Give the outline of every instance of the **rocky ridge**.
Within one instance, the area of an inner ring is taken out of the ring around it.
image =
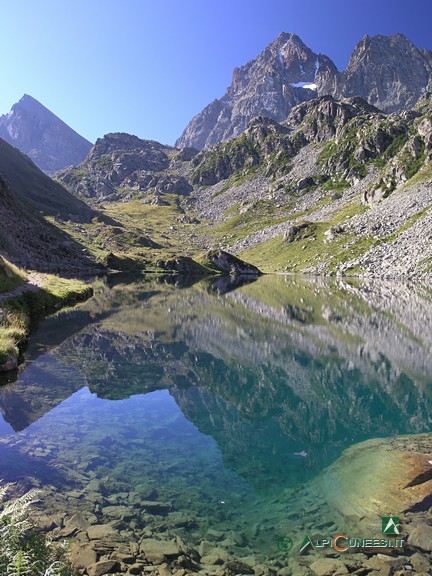
[[[77,165],[85,158],[91,147],[91,143],[81,136],[34,98],[25,94],[18,103],[14,104],[10,112],[0,117],[0,137],[4,139],[31,158],[36,165],[48,175],[53,175],[59,170],[71,165]]]
[[[40,218],[36,212],[28,209],[13,192],[4,177],[0,174],[0,217],[2,224],[0,235],[0,254],[6,255],[25,268],[56,272],[60,270],[72,272],[79,272],[88,271],[96,266],[94,261],[82,252],[82,248],[76,243],[62,234],[54,227]]]
[[[154,141],[143,140],[131,135],[122,133],[114,133],[97,140],[84,162],[77,169],[71,168],[57,174],[57,180],[80,197],[95,200],[103,200],[109,197],[110,201],[121,199],[128,200],[150,194],[154,194],[156,204],[160,194],[188,194],[192,188],[183,175],[166,172],[170,166],[171,156],[178,152],[175,148],[163,145]]]
[[[401,253],[414,240],[416,231],[428,232],[428,212],[427,208],[432,152],[432,96],[427,92],[412,109],[398,114],[385,114],[359,97],[336,100],[332,95],[316,98],[296,105],[282,124],[263,116],[254,117],[240,136],[200,152],[189,148],[179,150],[124,134],[110,134],[99,140],[85,161],[78,167],[63,171],[57,177],[71,192],[103,207],[124,205],[131,200],[158,207],[160,215],[177,213],[177,218],[160,237],[160,244],[183,245],[189,258],[215,247],[239,255],[262,269],[326,274],[343,273],[389,274]],[[408,275],[428,273],[429,251],[423,241],[424,249],[407,250],[409,254],[393,273]],[[377,221],[383,213],[380,235],[374,234],[369,226],[356,227],[355,222]],[[406,203],[407,193],[418,196],[417,212],[400,210]],[[403,249],[395,237],[403,233],[408,240]],[[402,216],[393,218],[398,227],[390,225],[391,211]],[[366,251],[371,258],[372,265],[364,267]],[[388,259],[390,266],[378,265]]]
[[[192,119],[176,143],[178,147],[190,146],[201,149],[240,135],[254,116],[263,115],[280,122],[285,120],[294,106],[317,96],[330,95],[338,99],[358,96],[385,112],[397,112],[412,107],[422,95],[430,82],[432,70],[432,52],[418,48],[403,35],[364,37],[355,48],[346,71],[340,72],[328,57],[314,53],[294,34],[283,33],[254,60],[234,71],[231,85],[221,99],[214,101]]]
[[[44,271],[88,272],[96,267],[94,259],[79,243],[59,229],[53,223],[46,220],[45,216],[60,220],[67,220],[84,223],[89,223],[96,214],[93,210],[47,176],[27,157],[8,143],[0,139],[0,212],[2,225],[0,231],[0,253],[22,267]]]

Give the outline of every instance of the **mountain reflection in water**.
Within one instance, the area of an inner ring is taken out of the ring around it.
[[[71,314],[71,320],[53,319],[40,328],[30,353],[37,348],[37,338],[53,331],[61,341],[64,326],[74,322],[73,315],[85,318],[85,324],[47,352],[57,360],[54,370],[33,359],[21,372],[18,382],[3,389],[0,400],[5,420],[19,431],[85,384],[101,398],[116,400],[167,387],[185,415],[204,433],[213,436],[223,453],[225,465],[259,485],[262,472],[266,483],[295,482],[317,472],[335,458],[345,446],[369,437],[429,430],[431,355],[431,333],[428,328],[431,300],[427,289],[381,282],[353,285],[347,283],[288,277],[266,277],[222,295],[207,282],[183,289],[160,284],[138,283],[102,287],[96,297]],[[289,467],[295,472],[292,479],[283,474]]]
[[[115,467],[121,459],[123,481],[128,462],[135,462],[137,477],[165,478],[171,466],[181,487],[169,493],[187,508],[186,478],[198,477],[193,489],[209,500],[216,494],[222,499],[227,481],[239,493],[273,498],[315,477],[347,447],[368,438],[430,431],[432,358],[431,297],[427,287],[379,281],[356,283],[299,277],[270,276],[236,286],[226,280],[202,281],[187,287],[156,281],[100,281],[92,299],[72,311],[47,320],[33,336],[17,381],[0,387],[0,408],[5,421],[1,427],[0,454],[3,480],[28,476],[46,478],[46,467],[73,467],[81,448],[91,466],[81,462],[79,470],[94,470],[93,476],[115,474]],[[194,460],[209,473],[205,479],[187,466]],[[157,390],[167,390],[171,396],[151,396]],[[42,444],[48,433],[51,448]],[[184,459],[180,465],[175,458],[183,452]],[[8,424],[21,433],[14,437]],[[133,483],[134,470],[128,472]]]

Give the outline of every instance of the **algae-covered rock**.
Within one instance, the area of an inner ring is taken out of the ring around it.
[[[310,565],[310,569],[318,576],[330,576],[337,575],[348,574],[348,570],[345,564],[339,560],[327,558],[322,558],[317,560]]]
[[[4,362],[0,363],[0,372],[5,372],[9,371],[16,370],[18,366],[18,357],[16,352],[10,352],[10,353]]]

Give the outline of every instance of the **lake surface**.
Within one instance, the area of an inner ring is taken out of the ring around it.
[[[54,519],[80,512],[89,524],[111,522],[125,538],[148,534],[178,535],[195,546],[205,538],[218,540],[220,546],[244,554],[277,554],[277,540],[287,534],[299,539],[302,534],[344,528],[313,480],[339,457],[344,449],[365,439],[430,431],[432,364],[431,293],[426,287],[378,281],[363,283],[297,277],[271,276],[237,286],[228,279],[185,286],[160,280],[127,281],[120,278],[98,281],[94,298],[76,308],[45,321],[33,335],[17,380],[0,386],[0,463],[2,481],[15,481],[20,488],[43,487],[43,504]]]

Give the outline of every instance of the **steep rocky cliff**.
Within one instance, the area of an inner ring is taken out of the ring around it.
[[[201,149],[239,135],[246,127],[251,118],[258,115],[267,116],[277,121],[284,120],[294,105],[317,96],[319,86],[323,81],[327,82],[337,74],[337,70],[330,58],[313,53],[296,34],[283,33],[255,59],[234,70],[232,83],[223,97],[211,103],[199,114],[195,116],[176,143],[177,147],[191,146]]]
[[[396,34],[390,37],[379,35],[372,37],[367,35],[359,42],[351,56],[348,66],[338,77],[336,87],[325,83],[320,89],[320,94],[329,93],[338,98],[353,96],[361,96],[373,105],[386,112],[395,112],[412,107],[423,93],[428,84],[432,71],[432,52],[427,50],[418,48],[402,34]]]
[[[0,117],[0,137],[7,141],[29,156],[37,166],[47,174],[52,175],[61,169],[71,165],[77,165],[85,158],[91,147],[91,143],[81,136],[34,98],[25,94],[18,103],[14,104],[10,112]]]
[[[191,146],[201,149],[237,136],[243,132],[252,118],[259,115],[266,116],[280,122],[286,119],[293,106],[318,96],[331,95],[338,99],[359,96],[385,112],[395,112],[412,107],[422,94],[430,81],[432,70],[432,52],[418,48],[403,35],[364,37],[354,50],[346,70],[340,73],[329,57],[313,53],[296,35],[283,33],[254,60],[243,66],[234,70],[232,83],[223,97],[213,102],[193,118],[176,143],[177,147]]]

